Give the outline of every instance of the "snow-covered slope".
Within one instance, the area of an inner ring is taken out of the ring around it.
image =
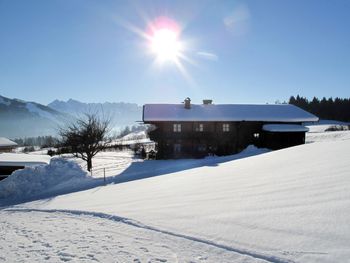
[[[41,104],[33,102],[28,102],[17,99],[11,99],[0,96],[0,136],[4,136],[12,138],[21,137],[25,137],[45,135],[56,134],[58,125],[66,121],[71,119],[70,115],[59,112]]]
[[[49,212],[57,216],[58,211],[74,216],[84,215],[99,219],[102,225],[107,220],[116,222],[116,228],[121,223],[154,233],[167,236],[195,244],[205,245],[209,255],[206,262],[347,262],[350,257],[350,212],[350,140],[327,140],[272,152],[244,159],[220,163],[209,162],[201,167],[172,173],[165,173],[161,176],[107,186],[45,200],[34,202],[15,207],[23,212]],[[201,262],[190,256],[185,261]],[[230,254],[229,258],[222,256],[224,252]],[[237,258],[238,254],[245,258]]]
[[[64,101],[56,100],[48,104],[48,107],[55,110],[69,114],[74,116],[78,116],[84,113],[95,113],[100,114],[102,118],[109,118],[113,127],[117,129],[128,125],[129,126],[135,125],[135,121],[140,121],[142,117],[142,107],[134,103],[127,103],[123,102],[113,103],[108,102],[102,103],[86,103],[71,99]]]

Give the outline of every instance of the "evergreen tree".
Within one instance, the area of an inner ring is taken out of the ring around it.
[[[328,119],[341,121],[350,122],[350,98],[344,98],[344,99],[337,97],[334,100],[332,97],[328,98],[324,97],[321,100],[315,97],[310,101],[306,98],[298,95],[295,97],[291,96],[289,100],[289,104],[292,104],[312,113],[322,119]]]

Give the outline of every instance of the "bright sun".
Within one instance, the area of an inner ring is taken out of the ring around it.
[[[155,54],[160,61],[176,61],[180,54],[181,50],[181,45],[178,39],[178,36],[176,32],[171,30],[171,29],[166,28],[162,28],[154,31],[150,41],[151,47],[152,52]]]
[[[182,40],[182,36],[183,26],[171,18],[164,16],[160,16],[150,20],[146,20],[147,24],[144,30],[131,24],[126,24],[126,27],[131,31],[137,34],[146,41],[143,46],[147,48],[148,54],[154,57],[152,68],[159,69],[168,64],[176,67],[186,80],[192,85],[193,81],[182,62],[187,62],[196,65],[196,63],[185,54],[189,52],[188,42]]]
[[[179,59],[183,57],[183,45],[179,38],[181,33],[181,28],[177,22],[165,16],[161,16],[148,23],[148,27],[146,32],[146,36],[149,42],[149,46],[150,50],[156,59],[155,63],[161,64],[168,61],[173,62],[178,65],[180,63]]]

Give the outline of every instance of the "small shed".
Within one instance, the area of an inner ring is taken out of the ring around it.
[[[18,169],[22,169],[25,167],[30,167],[40,165],[49,164],[51,157],[47,155],[30,154],[10,153],[0,153],[0,180],[1,180],[7,177],[13,172]]]
[[[4,137],[0,137],[0,153],[3,152],[11,152],[18,146],[17,143],[14,142]]]
[[[262,132],[261,134],[263,142],[264,140],[265,147],[275,150],[293,146],[303,144],[305,143],[305,132],[307,132],[310,130],[306,127],[301,125],[295,124],[265,124],[262,128]]]

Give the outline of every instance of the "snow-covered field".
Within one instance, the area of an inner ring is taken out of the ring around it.
[[[1,212],[0,223],[1,228],[0,245],[0,262],[111,262],[217,262],[218,258],[214,258],[213,255],[220,255],[219,262],[264,262],[259,260],[254,260],[249,256],[233,253],[224,248],[216,247],[212,245],[162,233],[134,225],[115,217],[84,213],[50,211],[12,210]]]
[[[114,176],[119,174],[126,170],[133,162],[141,162],[143,161],[137,158],[134,158],[134,153],[130,150],[126,150],[124,151],[120,151],[100,152],[93,158],[93,162],[92,177],[95,178],[103,177],[105,174],[107,178],[108,177]],[[82,168],[86,169],[87,165],[86,162],[80,159],[72,158],[68,158],[75,160]]]
[[[307,144],[272,152],[262,151],[260,155],[239,159],[257,153],[256,149],[251,148],[241,155],[199,160],[153,161],[134,161],[130,158],[108,177],[110,184],[68,194],[16,205],[4,206],[0,212],[0,262],[35,262],[47,260],[51,262],[71,261],[76,262],[96,261],[101,262],[349,262],[350,254],[350,131],[324,132],[320,131],[307,134]],[[112,162],[107,157],[95,162],[101,167]]]

